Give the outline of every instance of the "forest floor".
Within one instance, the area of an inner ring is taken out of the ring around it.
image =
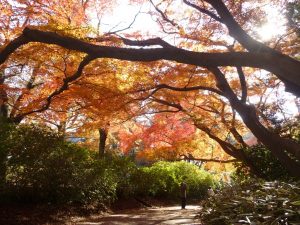
[[[104,211],[95,212],[95,210],[83,210],[73,206],[69,207],[65,206],[58,207],[53,205],[13,205],[6,206],[2,205],[0,207],[0,224],[11,225],[19,224],[30,225],[76,225],[140,225],[177,224],[200,225],[200,221],[196,217],[201,208],[198,204],[191,205],[187,205],[186,209],[183,211],[179,205],[161,205],[157,204],[156,206],[148,207],[134,207],[137,205],[132,205],[131,202],[126,202],[132,206],[124,210],[124,203],[120,205],[121,207],[103,212]]]

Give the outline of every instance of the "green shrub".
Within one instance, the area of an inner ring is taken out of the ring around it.
[[[262,176],[261,178],[262,178],[269,181],[278,180],[288,180],[291,178],[287,170],[281,164],[279,160],[272,155],[272,154],[265,146],[261,145],[256,145],[254,146],[248,147],[243,149],[245,153],[248,157],[253,163],[259,172]],[[241,181],[246,180],[250,178],[254,178],[256,176],[253,174],[251,174],[248,168],[245,164],[241,163],[236,163],[235,165],[237,169],[235,175],[234,174],[236,180]]]
[[[133,178],[134,174],[136,174],[138,170],[137,171],[137,167],[132,158],[128,157],[108,156],[107,159],[108,160],[110,164],[109,165],[112,169],[114,173],[114,174],[117,178],[117,188],[116,192],[118,198],[126,198],[131,196],[134,195],[135,185],[136,187],[135,181]]]
[[[187,191],[188,197],[193,198],[203,198],[206,194],[206,192],[209,186],[214,186],[215,182],[212,176],[207,172],[198,168],[198,167],[192,164],[185,162],[165,162],[161,161],[163,162],[158,162],[149,167],[144,167],[139,169],[137,174],[133,178],[135,183],[137,184],[136,191],[137,195],[147,195],[157,197],[176,198],[180,196],[180,185],[184,177],[186,178],[186,182],[188,187]]]
[[[206,200],[200,215],[203,222],[208,225],[239,224],[299,224],[300,220],[300,190],[299,183],[269,182],[264,182],[252,181],[252,182],[225,188],[214,196]]]
[[[113,169],[109,165],[106,159],[99,159],[92,155],[88,150],[64,141],[61,136],[47,129],[32,126],[23,125],[9,129],[9,135],[4,136],[1,141],[6,143],[5,148],[6,156],[4,157],[5,173],[5,186],[1,194],[11,199],[9,200],[26,201],[77,202],[109,202],[115,198],[116,189],[118,181]]]

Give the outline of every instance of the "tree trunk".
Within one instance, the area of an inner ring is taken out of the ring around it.
[[[66,121],[61,121],[59,125],[57,125],[57,129],[59,134],[61,134],[65,139],[66,133],[66,124],[67,126]]]
[[[262,125],[257,117],[255,108],[246,104],[241,102],[237,97],[230,87],[223,73],[217,68],[208,68],[215,76],[217,82],[217,86],[220,90],[224,92],[225,96],[229,101],[231,105],[240,115],[242,119],[245,124],[251,131],[256,137],[259,140],[264,144],[289,172],[292,176],[300,178],[300,145],[296,143],[291,140],[280,137],[279,135],[271,132]]]
[[[104,156],[105,152],[105,148],[107,137],[107,129],[103,128],[100,128],[99,131],[99,156],[102,157]]]
[[[275,134],[266,129],[259,121],[256,114],[255,109],[251,108],[251,106],[240,104],[239,103],[234,107],[238,111],[246,125],[251,131],[273,154],[273,155],[277,157],[284,167],[288,169],[291,174],[296,177],[300,177],[300,170],[299,157],[298,153],[293,150],[297,149],[292,149],[297,145],[295,142],[293,146],[287,145],[292,143],[292,141],[286,139],[281,137],[277,134]],[[291,154],[293,158],[297,158],[296,160],[292,159],[286,152],[286,151],[295,153]],[[298,145],[298,150],[300,150],[300,146]]]
[[[2,72],[0,72],[0,118],[4,118],[7,119],[8,115],[8,113],[7,104],[6,104],[8,99],[6,91],[1,87],[4,83],[4,76]],[[0,122],[1,124],[1,120]]]
[[[249,159],[243,150],[237,148],[231,144],[222,140],[216,136],[212,134],[208,128],[203,126],[199,124],[195,124],[196,127],[206,133],[209,137],[217,142],[222,148],[226,153],[240,161],[241,161],[247,165],[252,173],[258,177],[260,178],[264,178],[263,174],[257,169],[255,165],[252,161],[253,160]]]
[[[220,19],[227,27],[230,35],[234,38],[246,49],[251,52],[262,52],[271,54],[274,58],[274,63],[269,67],[277,67],[273,73],[277,74],[279,79],[285,84],[286,90],[296,95],[296,96],[300,96],[300,76],[295,74],[294,78],[289,77],[289,74],[293,74],[296,70],[298,74],[298,70],[295,68],[300,62],[296,60],[275,50],[260,42],[254,39],[244,31],[242,27],[239,25],[222,0],[204,0],[207,2],[216,10],[220,17]],[[279,58],[285,65],[276,63]]]

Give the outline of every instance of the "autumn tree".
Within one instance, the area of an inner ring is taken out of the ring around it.
[[[65,14],[60,3],[57,1],[53,11],[65,15],[66,22],[57,21],[54,25],[49,25],[52,21],[41,16],[41,19],[33,19],[33,13],[43,12],[44,8],[39,5],[42,1],[15,1],[25,6],[24,17],[18,20],[22,25],[1,26],[1,32],[10,34],[3,40],[0,55],[0,60],[3,70],[7,69],[20,55],[24,57],[29,52],[39,54],[47,43],[50,48],[58,48],[60,52],[68,50],[77,53],[75,70],[68,77],[61,77],[60,86],[56,86],[54,92],[47,92],[48,96],[41,100],[38,108],[33,112],[38,112],[48,109],[53,99],[68,89],[70,84],[81,77],[92,61],[108,58],[136,62],[145,62],[134,64],[138,67],[146,62],[152,67],[160,68],[162,73],[169,67],[180,68],[182,64],[187,67],[204,68],[203,77],[209,78],[209,83],[183,82],[180,73],[175,74],[167,83],[162,80],[155,80],[151,83],[146,82],[136,83],[126,92],[130,97],[137,93],[142,93],[135,100],[143,101],[142,108],[149,97],[158,102],[163,102],[174,108],[172,96],[158,98],[154,95],[163,89],[178,91],[201,91],[212,93],[223,99],[228,104],[240,115],[244,123],[250,130],[280,161],[292,175],[299,177],[300,165],[299,166],[300,148],[298,144],[271,131],[262,123],[255,107],[247,102],[247,81],[245,77],[245,67],[252,68],[253,73],[258,70],[267,71],[272,74],[285,85],[285,89],[298,97],[300,93],[300,78],[298,72],[300,68],[300,63],[296,60],[297,54],[297,48],[289,45],[298,41],[293,30],[288,34],[286,38],[282,37],[269,44],[258,41],[256,35],[250,30],[264,13],[258,0],[256,4],[250,4],[246,1],[236,1],[207,0],[196,2],[185,0],[180,3],[171,0],[167,0],[157,3],[149,1],[153,9],[150,13],[157,19],[163,34],[171,35],[179,40],[170,45],[170,39],[154,38],[146,39],[148,36],[126,35],[121,36],[115,32],[109,32],[105,34],[86,32],[66,32],[68,29],[83,25],[70,16],[79,15],[85,22],[86,6],[96,3],[92,1],[81,1],[80,5],[73,1],[67,1],[69,12]],[[2,0],[1,5],[8,11],[5,16],[17,13],[11,8],[16,7]],[[233,85],[231,77],[235,75],[239,79],[239,90]],[[283,7],[285,1],[276,1],[271,7]],[[1,93],[1,104],[7,101],[6,93]],[[78,5],[83,7],[82,13],[74,14]],[[190,78],[195,70],[190,70],[187,74]],[[182,12],[175,10],[182,6]],[[246,76],[251,76],[250,70]],[[57,29],[62,24],[62,29]],[[95,4],[95,8],[101,5]],[[166,61],[155,63],[160,60]],[[176,109],[182,111],[180,107]]]

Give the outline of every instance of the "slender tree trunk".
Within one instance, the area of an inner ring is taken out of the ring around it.
[[[105,153],[105,149],[107,137],[107,129],[103,128],[100,128],[99,131],[99,156],[102,157],[103,157]]]
[[[57,129],[59,134],[63,135],[64,139],[65,138],[66,132],[66,121],[61,121],[59,125],[57,125]]]
[[[2,72],[0,70],[0,118],[4,118],[7,119],[8,117],[8,113],[7,104],[6,104],[8,99],[7,94],[3,87],[1,87],[4,83],[4,76]],[[1,120],[0,122],[1,124]]]

